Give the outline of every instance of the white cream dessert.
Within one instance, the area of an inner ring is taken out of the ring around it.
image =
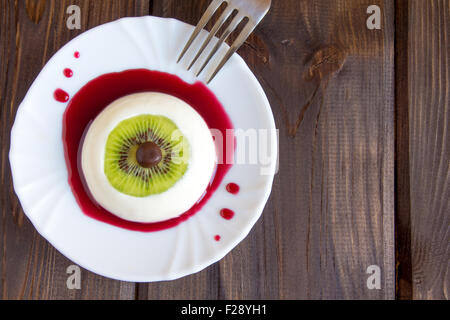
[[[216,162],[215,144],[209,129],[202,117],[190,105],[175,97],[160,93],[150,92],[130,95],[114,101],[98,115],[89,128],[83,144],[81,158],[82,169],[87,186],[94,199],[107,210],[123,219],[136,222],[149,223],[162,221],[177,217],[191,208],[203,195],[212,177]]]

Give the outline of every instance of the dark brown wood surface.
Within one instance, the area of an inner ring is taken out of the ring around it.
[[[423,1],[357,0],[292,0],[274,1],[270,12],[239,52],[260,81],[271,103],[277,126],[280,130],[280,170],[276,177],[271,197],[261,218],[247,238],[222,260],[201,272],[175,281],[146,284],[126,283],[108,279],[83,270],[81,290],[68,290],[66,268],[72,264],[37,233],[24,214],[12,187],[8,158],[10,131],[18,105],[42,67],[57,50],[75,36],[99,24],[125,16],[153,15],[176,18],[195,25],[207,6],[209,0],[112,0],[106,1],[0,0],[0,134],[1,148],[0,297],[4,299],[300,299],[387,299],[398,298],[448,298],[449,275],[448,200],[449,159],[448,140],[448,40],[449,0]],[[67,30],[65,9],[72,4],[80,5],[82,15],[82,30]],[[382,16],[381,30],[367,30],[367,7],[374,4],[381,8]],[[366,269],[372,265],[380,266],[382,279],[380,290],[368,290]]]
[[[412,293],[411,252],[410,203],[409,148],[409,115],[408,94],[408,57],[408,0],[400,0],[396,2],[396,19],[395,70],[396,122],[396,152],[395,156],[396,174],[396,256],[397,263],[396,268],[397,297],[400,299],[412,299]]]
[[[445,0],[436,0],[432,1],[410,1],[409,26],[408,76],[410,161],[411,237],[412,283],[413,297],[417,299],[448,299],[450,284],[450,208],[449,204],[450,194],[450,133],[449,129],[450,79],[450,2]]]

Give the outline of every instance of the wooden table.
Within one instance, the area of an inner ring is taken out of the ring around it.
[[[2,0],[0,6],[0,135],[1,146],[0,295],[3,299],[358,299],[384,299],[403,298],[432,299],[449,298],[450,271],[449,158],[449,46],[450,0],[316,0],[274,0],[270,13],[239,52],[261,83],[269,98],[280,134],[280,169],[274,183],[273,191],[262,217],[245,240],[222,260],[199,273],[172,282],[143,284],[114,281],[83,270],[81,290],[67,290],[67,267],[73,264],[38,234],[24,214],[12,186],[8,157],[10,132],[17,108],[31,84],[49,58],[68,41],[94,26],[126,16],[152,15],[176,18],[195,25],[208,4],[209,0],[26,0],[22,1]],[[74,3],[81,8],[81,30],[68,30],[66,8]],[[378,5],[381,9],[381,29],[369,30],[366,26],[369,5]],[[366,270],[371,265],[380,266],[381,288],[368,290]]]

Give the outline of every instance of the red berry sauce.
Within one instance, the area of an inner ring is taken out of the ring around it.
[[[124,220],[114,215],[103,208],[92,198],[85,184],[81,169],[80,154],[84,134],[89,125],[104,108],[117,99],[130,94],[150,91],[170,94],[183,100],[191,106],[200,114],[211,129],[219,129],[225,138],[228,130],[233,130],[233,125],[221,104],[210,90],[200,82],[188,84],[175,75],[143,69],[138,69],[102,75],[86,84],[71,100],[64,114],[63,121],[63,139],[66,161],[68,169],[70,186],[81,209],[87,216],[112,225],[134,231],[151,232],[163,230],[174,227],[196,214],[207,202],[218,188],[232,165],[227,163],[217,164],[216,169],[209,186],[200,200],[189,210],[176,218],[156,223],[137,223]],[[234,149],[227,150],[225,142],[222,149],[217,152],[222,153],[229,159],[233,157]]]
[[[71,69],[67,68],[63,70],[63,73],[65,77],[70,78],[73,76],[73,71]]]
[[[230,193],[235,195],[239,193],[240,189],[239,185],[238,185],[235,183],[230,183],[226,186],[226,190]]]
[[[229,209],[225,208],[220,211],[220,214],[224,219],[229,220],[233,219],[233,218],[235,214],[235,212]]]
[[[56,89],[54,92],[54,97],[56,101],[63,103],[65,103],[69,101],[70,97],[68,93],[61,89]]]

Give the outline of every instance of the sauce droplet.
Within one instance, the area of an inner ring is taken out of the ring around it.
[[[226,186],[226,190],[230,193],[235,195],[239,193],[240,189],[239,185],[238,185],[234,183],[230,183]]]
[[[234,216],[235,215],[234,211],[225,208],[220,211],[220,215],[225,219],[227,220],[231,220]]]
[[[63,72],[64,76],[66,76],[67,78],[71,78],[73,75],[73,71],[71,69],[67,68],[66,69],[65,68]]]
[[[214,238],[215,241],[220,241],[221,240],[221,236],[220,235],[216,235]]]
[[[79,57],[80,59],[80,54],[77,50],[74,54],[74,57],[78,59]]]
[[[68,102],[70,97],[68,93],[61,89],[56,89],[54,93],[54,97],[56,101],[63,103]]]

